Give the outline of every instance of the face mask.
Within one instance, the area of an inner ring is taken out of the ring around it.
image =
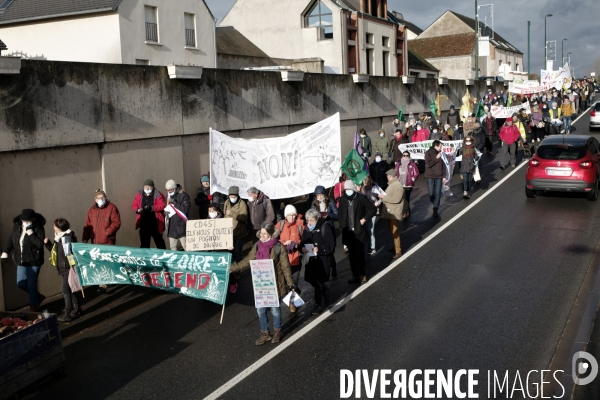
[[[96,204],[97,202],[98,207],[102,207],[105,203],[105,200],[101,199],[97,200],[96,199]]]
[[[233,198],[230,197],[229,199],[232,204],[235,204],[237,201],[238,200],[237,197]]]
[[[175,193],[176,192],[172,192],[168,193],[169,195],[169,197],[173,197]]]
[[[363,138],[367,136],[363,134],[362,134],[360,135],[362,139]]]
[[[554,106],[551,108],[555,109],[558,107]]]
[[[385,135],[386,134],[381,133],[380,136],[381,137],[383,138]]]
[[[438,133],[438,131],[439,130],[435,129],[433,131],[434,134]]]
[[[307,226],[309,230],[309,231],[313,231],[316,226],[316,224],[307,224]]]
[[[380,157],[376,157],[375,160],[377,163],[381,162],[382,160],[382,158]]]
[[[30,222],[22,222],[22,224],[23,228],[27,229],[27,228],[31,227],[32,223]]]
[[[254,198],[252,197],[250,197],[249,196],[248,201],[252,203],[253,201],[254,203]]]
[[[421,130],[423,128],[421,126],[417,126],[417,130]]]
[[[350,197],[351,196],[354,194],[354,190],[345,190],[345,194]]]
[[[211,219],[213,219],[217,218],[218,214],[217,212],[209,212],[209,214],[208,214]]]
[[[471,142],[465,142],[466,145],[469,146],[473,143]]]
[[[148,195],[152,193],[153,190],[144,190],[144,193]]]

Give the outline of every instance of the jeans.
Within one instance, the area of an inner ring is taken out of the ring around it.
[[[70,286],[68,282],[68,275],[61,275],[63,281],[62,290],[63,295],[65,300],[65,311],[73,311],[74,306],[79,308],[79,306],[81,303],[79,299],[77,294],[72,292]]]
[[[469,173],[461,172],[461,174],[463,178],[463,190],[464,192],[468,192],[470,189],[470,184],[471,180],[473,177],[473,173]]]
[[[370,237],[370,250],[374,249],[376,248],[376,244],[374,230],[376,220],[376,216],[375,216],[370,220],[368,220],[366,224],[367,236]]]
[[[168,238],[169,240],[170,249],[173,251],[177,251],[178,249],[178,241],[185,252],[186,248],[185,246],[186,244],[186,238],[185,236],[181,238]]]
[[[562,117],[563,123],[563,128],[565,131],[565,133],[570,133],[571,127],[571,117],[564,116]]]
[[[442,190],[442,178],[427,178],[428,192],[430,201],[433,203],[433,208],[439,208],[441,198]]]
[[[506,167],[509,161],[511,165],[516,165],[516,151],[517,147],[516,143],[510,144],[505,143],[507,142],[502,142],[501,151],[500,167]]]
[[[39,274],[40,268],[39,266],[17,266],[17,286],[22,290],[28,292],[30,305],[36,307],[38,300],[37,279]]]
[[[269,331],[269,321],[267,316],[267,312],[268,308],[263,307],[261,308],[257,308],[257,311],[259,318],[261,329],[263,331]],[[271,312],[273,319],[273,325],[274,329],[281,329],[282,322],[281,311],[280,307],[270,307]]]
[[[404,189],[404,198],[403,211],[402,209],[403,214],[404,214],[410,211],[410,196],[413,189],[413,187],[411,186],[405,186]]]

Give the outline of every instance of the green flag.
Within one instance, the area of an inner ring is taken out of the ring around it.
[[[511,97],[510,93],[507,93],[507,102],[506,107],[510,107],[511,105],[512,99],[512,95]]]
[[[406,122],[404,118],[403,113],[404,106],[402,106],[399,111],[398,114],[397,119],[402,122]]]
[[[364,170],[364,166],[365,162],[360,156],[356,149],[352,149],[348,154],[345,159],[341,167],[341,171],[351,180],[356,184],[362,184],[362,182],[368,175],[367,171]]]
[[[478,119],[484,116],[485,115],[485,111],[484,106],[482,103],[478,103],[478,107],[476,113],[476,118],[478,118]]]
[[[432,114],[432,119],[436,120],[437,114],[437,108],[434,100],[432,100],[430,106],[430,110]]]

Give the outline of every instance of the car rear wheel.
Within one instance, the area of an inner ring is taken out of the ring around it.
[[[592,190],[587,196],[587,199],[590,201],[596,201],[598,200],[599,190],[599,186],[598,181],[597,179]]]
[[[536,192],[533,190],[526,187],[525,189],[525,193],[527,198],[535,198],[536,196]]]

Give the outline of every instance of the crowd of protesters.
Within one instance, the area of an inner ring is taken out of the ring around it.
[[[335,257],[337,231],[348,256],[352,275],[347,284],[363,284],[367,282],[367,256],[376,255],[380,237],[374,233],[378,217],[385,220],[393,245],[389,250],[394,260],[402,256],[399,221],[411,217],[410,196],[421,174],[425,179],[433,217],[438,217],[443,188],[451,178],[442,148],[442,141],[463,141],[457,156],[463,157],[455,165],[462,181],[462,197],[468,201],[479,160],[484,156],[494,157],[493,144],[500,141],[499,160],[501,169],[517,165],[517,149],[535,145],[549,135],[570,134],[572,119],[591,105],[594,97],[594,81],[584,78],[566,89],[523,95],[489,92],[472,104],[474,112],[460,114],[453,105],[443,121],[427,114],[409,115],[407,121],[393,120],[388,129],[382,129],[372,139],[363,128],[359,132],[361,155],[368,164],[368,175],[358,184],[342,176],[333,189],[317,186],[308,197],[310,202],[306,215],[299,214],[294,205],[272,200],[257,187],[248,188],[244,201],[237,186],[230,187],[227,194],[211,191],[209,174],[202,175],[194,200],[201,219],[231,218],[233,222],[233,242],[229,294],[236,294],[240,272],[249,267],[251,260],[273,259],[280,299],[290,291],[301,293],[297,283],[304,268],[304,280],[314,288],[313,314],[320,314],[329,303],[329,280],[337,278],[337,265]],[[44,261],[44,246],[51,252],[51,263],[62,278],[65,307],[59,321],[68,322],[82,315],[81,297],[70,288],[68,277],[73,265],[71,243],[78,241],[67,220],[58,217],[53,223],[54,239],[47,239],[45,231],[46,219],[31,209],[25,209],[13,221],[14,225],[1,257],[6,259],[10,252],[17,267],[17,285],[29,295],[30,311],[36,311],[45,298],[37,289],[37,278]],[[169,179],[165,185],[165,194],[156,188],[153,180],[147,179],[134,197],[132,205],[141,248],[150,248],[152,240],[157,249],[166,249],[165,232],[170,250],[185,250],[186,221],[192,206],[192,200],[179,183]],[[80,237],[84,243],[115,246],[121,223],[120,212],[103,190],[96,190]],[[255,345],[280,342],[282,318],[279,307],[257,309],[261,331]],[[402,151],[399,145],[429,140],[433,142],[422,160],[413,160],[409,151]],[[492,106],[523,107],[504,121],[494,118],[490,111]],[[274,331],[272,336],[269,331],[268,310],[272,314]],[[244,258],[243,248],[249,241],[252,247]],[[296,307],[290,302],[290,314],[296,313]],[[105,294],[107,286],[100,286],[97,291]],[[475,109],[484,112],[477,116]]]

